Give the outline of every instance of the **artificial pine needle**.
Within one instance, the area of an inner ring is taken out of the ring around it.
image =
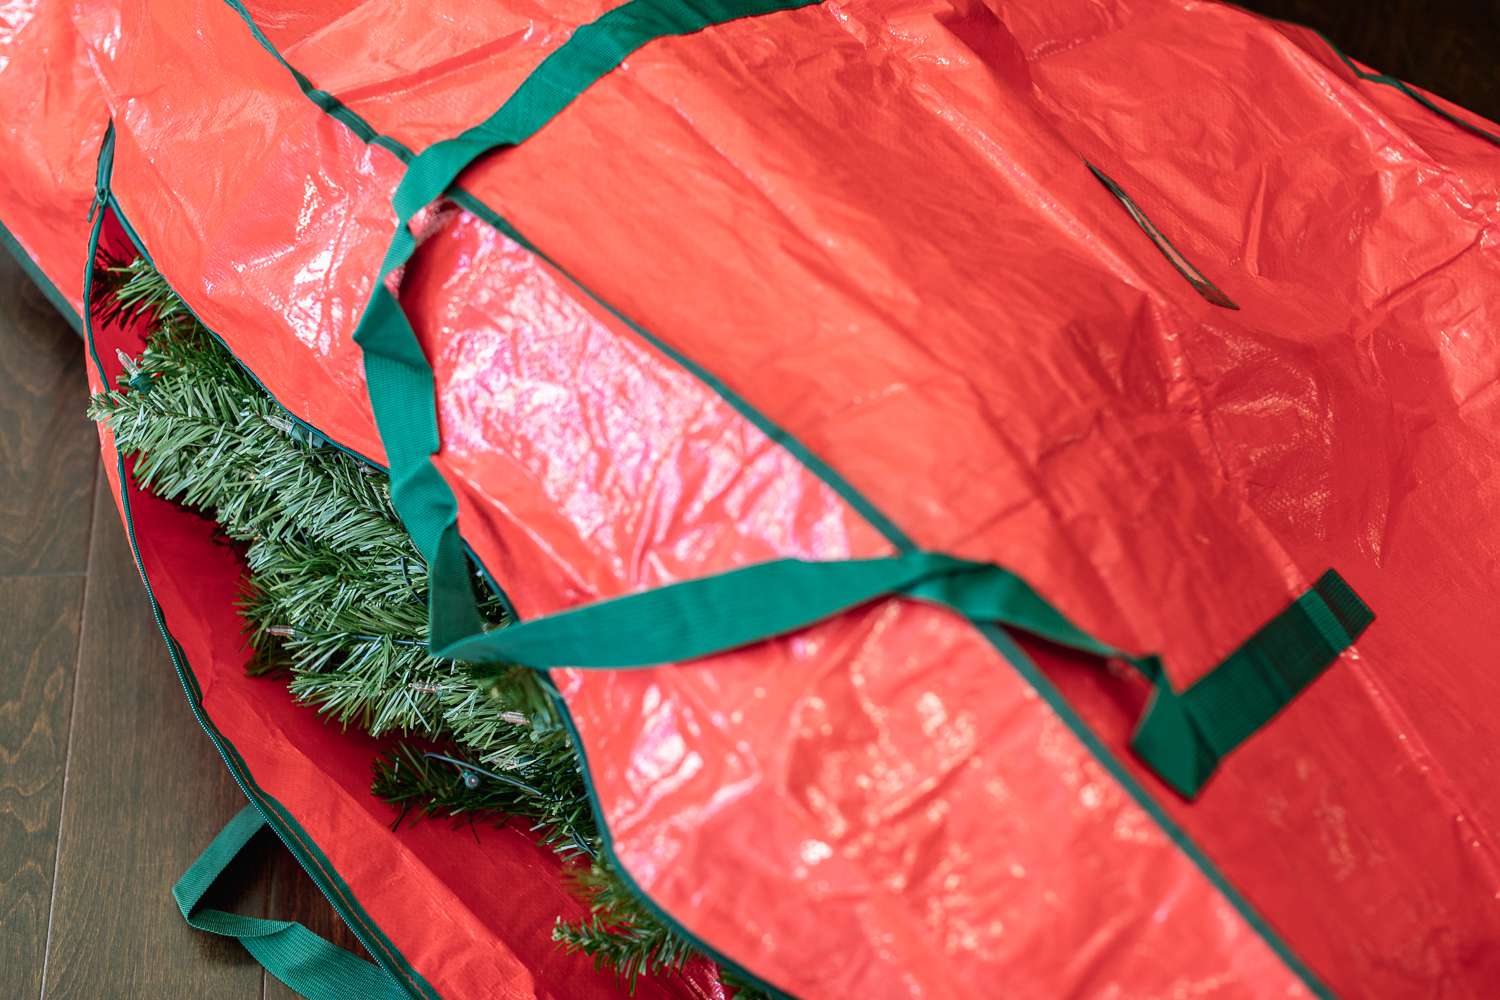
[[[93,398],[89,415],[110,425],[120,452],[130,456],[140,486],[212,517],[226,536],[241,546],[248,571],[241,607],[256,672],[285,671],[294,696],[334,720],[378,735],[395,732],[423,742],[399,744],[374,764],[373,792],[410,815],[523,817],[529,820],[540,840],[573,864],[569,873],[591,912],[577,925],[558,920],[553,937],[565,950],[581,952],[634,986],[640,976],[680,967],[697,952],[627,888],[603,847],[571,740],[539,675],[519,667],[480,682],[463,665],[427,655],[426,567],[393,509],[385,473],[336,448],[279,407],[145,260],[108,266],[108,293],[98,313],[107,318],[150,321],[151,331],[141,356],[131,359],[120,387]],[[500,603],[490,595],[480,610],[497,627],[505,621]],[[453,748],[456,758],[426,752],[433,743]],[[757,996],[755,987],[740,986],[740,996]],[[478,780],[491,771],[507,780]]]

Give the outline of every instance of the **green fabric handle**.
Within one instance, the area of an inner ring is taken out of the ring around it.
[[[1131,742],[1132,748],[1164,781],[1185,797],[1196,796],[1224,756],[1263,726],[1325,670],[1373,620],[1373,614],[1333,570],[1185,692],[1174,691],[1157,656],[1135,656],[1091,638],[1049,604],[1021,578],[997,566],[916,550],[887,558],[813,563],[786,558],[583,606],[456,642],[437,651],[437,655],[475,662],[495,662],[539,668],[622,669],[678,662],[723,652],[797,630],[879,598],[903,597],[948,607],[973,621],[1017,628],[1059,645],[1130,664],[1153,685],[1152,698]]]
[[[692,6],[669,0],[634,0],[579,29],[537,69],[491,118],[454,139],[437,143],[413,161],[393,200],[399,220],[367,308],[353,338],[362,347],[372,407],[389,460],[393,503],[429,566],[429,643],[434,656],[466,661],[614,670],[688,660],[785,634],[877,599],[897,596],[946,606],[974,621],[1018,628],[1063,646],[1131,664],[1153,687],[1152,698],[1131,742],[1136,753],[1169,785],[1188,798],[1197,794],[1224,754],[1257,730],[1336,659],[1373,617],[1333,571],[1186,692],[1175,692],[1156,656],[1135,656],[1101,643],[1074,625],[1020,578],[997,565],[967,561],[939,553],[908,550],[887,558],[820,563],[783,559],[583,607],[491,632],[479,615],[465,550],[457,528],[457,500],[431,460],[440,446],[433,372],[393,289],[417,245],[408,224],[417,211],[447,190],[464,168],[486,152],[526,140],[590,85],[653,37],[699,30],[711,23],[805,5],[810,0],[701,0]]]
[[[631,0],[579,29],[538,67],[492,117],[455,139],[437,143],[412,161],[393,199],[399,221],[354,339],[362,348],[374,415],[388,456],[394,505],[429,564],[429,610],[431,643],[437,648],[485,629],[473,596],[463,544],[457,532],[457,502],[430,460],[439,446],[432,370],[392,288],[417,245],[408,225],[417,211],[444,192],[465,167],[487,151],[522,142],[636,49],[657,37],[694,32],[716,23],[806,6],[817,0]]]
[[[392,201],[403,226],[420,209],[441,196],[467,166],[490,151],[517,145],[536,133],[587,88],[620,65],[631,54],[650,41],[665,36],[690,34],[727,21],[807,6],[818,0],[632,0],[577,29],[567,42],[551,53],[491,117],[453,138],[435,143],[412,161]]]
[[[201,900],[210,886],[266,823],[258,808],[251,803],[235,815],[173,887],[172,893],[186,922],[196,929],[240,940],[248,952],[269,972],[295,992],[311,1000],[407,1000],[408,994],[380,968],[334,945],[295,922],[255,918],[201,907]]]
[[[1223,757],[1259,730],[1334,663],[1374,620],[1373,613],[1336,571],[1329,569],[1310,588],[1183,693],[1173,690],[1156,656],[1130,660],[1154,676],[1155,691],[1131,740],[1132,749],[1170,786],[1188,798],[1197,795]]]
[[[596,603],[478,635],[472,635],[443,647],[440,655],[470,662],[495,662],[539,668],[554,666],[601,669],[642,667],[708,656],[800,629],[882,597],[901,596],[946,606],[972,619],[1016,626],[1058,643],[1106,657],[1123,654],[1092,639],[1056,611],[1021,578],[996,566],[917,549],[886,558],[818,562],[784,558]]]
[[[1086,167],[1124,207],[1128,215],[1148,237],[1171,266],[1188,281],[1197,293],[1207,301],[1217,306],[1237,311],[1240,307],[1190,262],[1151,221],[1140,207],[1123,189],[1120,185],[1093,164],[1084,161]]]

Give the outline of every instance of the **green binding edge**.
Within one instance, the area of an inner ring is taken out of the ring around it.
[[[1216,868],[1213,863],[1082,720],[1057,689],[1002,628],[976,623],[976,627],[1030,684],[1107,771],[1194,864],[1307,988],[1319,997],[1330,998],[1335,995],[1289,947]],[[900,550],[911,550],[916,546],[892,521],[800,441],[753,408],[713,374],[656,337],[591,291],[484,202],[456,185],[445,196],[533,254],[658,351],[698,378],[777,444],[783,446],[826,483]],[[307,77],[290,65],[254,22],[240,0],[225,0],[260,46],[294,78],[304,95],[323,111],[346,126],[366,143],[387,150],[407,164],[416,154],[399,141],[382,134],[336,97],[315,87]],[[614,849],[580,744],[580,757],[591,802],[604,837],[604,848],[643,903],[719,962],[732,967],[765,988],[770,985],[723,956],[668,915],[630,877]],[[563,719],[577,738],[577,731],[565,702],[558,698]]]
[[[1492,144],[1500,146],[1500,135],[1495,134],[1446,110],[1399,78],[1382,73],[1364,71],[1323,33],[1315,29],[1307,29],[1313,31],[1359,80],[1392,87],[1428,110],[1467,132]]]
[[[1118,183],[1093,164],[1085,160],[1085,165],[1088,169],[1120,203],[1127,213],[1174,269],[1208,302],[1219,307],[1237,311],[1240,307],[1235,303],[1190,261],[1149,218],[1144,211],[1124,190]]]
[[[327,857],[283,805],[258,785],[244,759],[203,710],[201,689],[179,645],[168,628],[140,552],[129,497],[130,480],[123,456],[117,456],[117,471],[122,488],[120,498],[128,540],[156,622],[195,719],[208,736],[234,780],[374,960],[406,993],[419,1000],[441,1000],[440,995],[412,966],[367,913]],[[138,249],[150,260],[108,184],[113,152],[113,127],[112,122],[101,149],[99,181],[84,281],[84,310],[81,321],[89,354],[103,385],[110,382],[97,353],[90,315],[94,267],[105,211],[112,210]]]
[[[47,276],[5,225],[0,222],[0,246],[4,246],[21,268],[37,286],[44,296],[68,322],[81,338],[84,333],[83,322],[78,314],[56,286]]]

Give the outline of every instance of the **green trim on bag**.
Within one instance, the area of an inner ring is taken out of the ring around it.
[[[650,18],[616,16],[641,7],[654,14],[663,0],[634,0],[579,30],[541,64],[489,120],[455,140],[437,143],[411,163],[392,200],[399,222],[353,339],[362,349],[372,410],[389,458],[393,504],[429,566],[429,648],[435,657],[469,662],[506,661],[543,669],[559,666],[636,666],[695,658],[802,627],[879,596],[903,593],[949,606],[975,621],[1010,625],[1079,650],[1134,663],[1156,686],[1150,707],[1132,746],[1163,780],[1186,798],[1197,794],[1224,754],[1270,719],[1302,686],[1279,688],[1284,700],[1261,699],[1235,716],[1218,700],[1177,695],[1156,658],[1130,656],[1088,637],[1012,573],[992,564],[969,563],[938,554],[908,550],[888,559],[814,565],[784,560],[625,598],[502,631],[491,631],[480,614],[466,567],[455,496],[432,461],[440,447],[434,375],[390,282],[418,247],[408,223],[432,198],[441,194],[471,160],[496,147],[514,145],[534,134],[591,84],[652,36],[640,26]],[[1179,256],[1112,180],[1089,166],[1204,297],[1215,304],[1238,308]],[[1351,638],[1331,651],[1321,641],[1305,650],[1278,648],[1316,664],[1308,682],[1331,663]],[[524,637],[571,627],[568,641],[553,641],[544,655],[528,656]],[[1232,656],[1212,692],[1252,683]],[[619,662],[589,659],[607,634]],[[653,631],[676,631],[652,652],[638,652]],[[611,631],[602,621],[618,605],[624,630]],[[761,617],[767,602],[781,601],[776,611]],[[692,629],[702,642],[694,646],[685,633]],[[1219,709],[1200,717],[1200,704]],[[696,31],[704,22],[693,18],[686,25]],[[698,628],[710,620],[722,628]]]
[[[1041,697],[1084,747],[1220,893],[1246,923],[1315,996],[1331,1000],[1333,993],[1304,963],[1110,748],[1103,743],[1051,681],[1003,628],[976,622],[976,628]],[[448,199],[488,224],[551,267],[581,293],[611,315],[648,344],[708,386],[772,442],[784,448],[839,495],[857,513],[901,551],[915,546],[894,522],[813,451],[750,404],[714,374],[655,335],[602,298],[484,202],[458,186],[449,190]],[[660,913],[665,912],[635,883],[611,845],[608,823],[595,793],[581,742],[577,748],[598,826],[604,835],[605,851],[645,905]],[[342,104],[344,114],[333,114],[358,134],[372,136],[364,141],[385,149],[406,163],[415,155],[399,141],[381,134]],[[237,0],[225,0],[237,12],[254,38],[300,83],[306,95],[311,84],[280,55]],[[767,988],[773,987],[722,955],[674,919],[666,921],[711,957]],[[565,699],[556,698],[564,720],[576,738],[578,733]]]
[[[1500,146],[1500,136],[1447,111],[1403,81],[1387,74],[1363,70],[1322,32],[1310,28],[1360,80],[1392,87],[1435,114],[1464,130],[1495,145]]]
[[[370,125],[333,95],[314,86],[308,78],[289,64],[254,22],[253,18],[241,0],[225,0],[226,4],[235,12],[250,29],[255,40],[267,52],[292,76],[303,94],[323,111],[352,131],[359,139],[367,144],[381,145],[396,151]]]
[[[264,968],[293,991],[310,1000],[403,1000],[409,995],[379,967],[336,946],[296,922],[264,919],[202,908],[202,898],[213,883],[240,854],[256,833],[266,827],[266,820],[254,804],[247,804],[232,818],[171,889],[184,920],[195,929],[237,939]]]
[[[723,968],[733,969],[739,978],[778,1000],[793,1000],[793,995],[777,987],[701,939],[691,930],[660,906],[634,878],[618,853],[593,777],[584,741],[566,702],[547,673],[543,671],[542,679],[568,733],[577,756],[589,804],[599,832],[601,851],[611,862],[616,874],[646,910],[650,912],[664,925],[686,940],[692,942],[697,949]]]
[[[0,246],[4,247],[52,305],[68,322],[81,338],[84,332],[83,321],[71,304],[6,227],[0,222]]]
[[[410,964],[358,902],[357,898],[310,836],[280,803],[258,786],[244,758],[207,715],[202,706],[202,692],[181,648],[170,632],[145,567],[136,536],[128,486],[130,479],[123,456],[117,456],[116,469],[122,487],[120,499],[128,541],[154,618],[192,712],[242,792],[257,807],[291,853],[359,941],[389,975],[417,1000],[440,1000],[440,996]],[[100,153],[98,191],[94,208],[97,218],[91,231],[84,277],[84,323],[86,348],[102,383],[109,385],[108,375],[98,355],[93,336],[90,305],[92,300],[94,263],[106,207],[113,210],[132,239],[138,239],[109,187],[113,158],[113,122],[107,129]]]

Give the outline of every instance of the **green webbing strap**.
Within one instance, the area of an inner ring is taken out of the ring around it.
[[[187,924],[199,930],[237,939],[264,968],[293,991],[311,1000],[407,1000],[408,994],[379,967],[329,943],[298,923],[249,917],[200,907],[202,896],[266,822],[253,803],[241,810],[225,827],[173,887],[173,895]]]
[[[389,458],[393,502],[429,566],[430,640],[435,649],[484,629],[474,600],[462,541],[457,533],[457,503],[430,460],[439,447],[432,370],[389,282],[417,248],[408,224],[414,215],[448,188],[465,167],[489,151],[517,144],[535,133],[570,102],[646,42],[662,36],[695,32],[712,24],[810,5],[816,0],[633,0],[578,29],[540,64],[493,116],[455,139],[435,144],[413,160],[393,199],[399,221],[365,311],[353,336],[362,349],[374,415]]]
[[[976,621],[992,621],[1023,628],[1046,639],[1101,656],[1119,656],[1119,652],[1094,640],[1064,618],[1019,577],[992,564],[973,562],[934,552],[913,550],[890,557],[822,562],[780,559],[579,607],[445,645],[443,655],[471,662],[495,662],[539,668],[558,666],[597,669],[643,667],[703,657],[792,632],[885,596],[901,596],[946,606]]]
[[[1153,697],[1131,740],[1132,749],[1178,792],[1191,798],[1211,776],[1220,759],[1259,730],[1327,669],[1375,619],[1373,613],[1337,572],[1329,568],[1310,589],[1260,629],[1209,672],[1182,693],[1174,691],[1155,657],[1130,662],[1155,668]]]
[[[362,348],[372,406],[390,464],[393,503],[429,566],[429,644],[434,656],[474,662],[617,669],[689,660],[791,632],[879,598],[898,596],[947,606],[974,621],[1018,628],[1060,645],[1132,664],[1153,686],[1152,698],[1131,743],[1135,750],[1166,782],[1186,797],[1196,794],[1224,754],[1262,726],[1344,650],[1373,617],[1333,571],[1187,692],[1174,692],[1157,657],[1132,655],[1098,642],[1071,623],[1020,578],[999,566],[909,549],[889,558],[818,563],[780,560],[603,602],[491,632],[479,615],[457,522],[457,500],[431,460],[440,446],[433,372],[389,282],[417,248],[408,224],[417,211],[446,190],[465,167],[487,151],[520,143],[633,50],[656,35],[692,31],[721,20],[799,6],[807,1],[701,2],[691,7],[665,0],[635,0],[580,29],[539,67],[493,117],[456,139],[436,144],[413,161],[393,200],[400,221],[355,338]]]
[[[1140,207],[1123,189],[1118,183],[1092,164],[1084,161],[1085,165],[1091,172],[1121,204],[1131,218],[1148,237],[1173,268],[1186,279],[1198,294],[1213,305],[1237,311],[1239,307],[1220,289],[1190,262],[1165,235],[1154,224]]]
[[[917,550],[886,558],[812,563],[787,558],[580,607],[460,641],[443,648],[438,655],[475,662],[500,662],[537,668],[559,665],[587,669],[620,669],[678,662],[718,653],[797,630],[874,600],[896,596],[945,606],[974,621],[1017,628],[1059,645],[1130,664],[1154,686],[1151,701],[1132,739],[1132,748],[1161,778],[1186,797],[1197,793],[1224,755],[1263,726],[1338,657],[1374,618],[1371,612],[1333,570],[1185,692],[1174,691],[1157,656],[1135,656],[1094,640],[1063,616],[1017,576],[997,566]]]

